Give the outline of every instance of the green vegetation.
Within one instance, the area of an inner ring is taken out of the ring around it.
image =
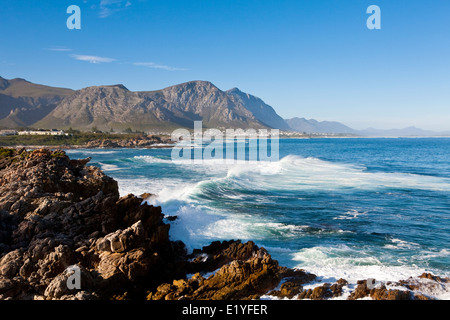
[[[55,152],[50,156],[57,158],[64,157],[65,155],[65,153],[63,152]]]
[[[0,148],[0,159],[1,159],[5,158],[10,157],[14,154],[14,150],[12,149]]]
[[[118,139],[123,140],[132,139],[143,135],[141,134],[133,133],[121,134],[117,134],[101,132],[100,133],[86,132],[80,132],[75,130],[71,130],[69,136],[52,136],[28,135],[0,136],[0,146],[8,147],[15,146],[53,146],[76,145],[85,145],[90,141],[107,139],[114,140]],[[0,158],[2,153],[0,151]]]

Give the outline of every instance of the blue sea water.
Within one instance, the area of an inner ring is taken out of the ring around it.
[[[426,271],[442,276],[450,276],[450,139],[446,138],[327,138],[321,139],[280,139],[280,160],[272,162],[239,162],[230,166],[213,161],[196,164],[171,161],[171,149],[118,149],[68,150],[72,158],[92,157],[91,164],[98,166],[118,181],[121,194],[149,192],[156,195],[148,199],[148,203],[161,206],[166,215],[175,215],[179,218],[171,223],[171,239],[184,241],[189,249],[198,248],[214,240],[229,239],[251,240],[266,248],[281,265],[302,268],[328,279],[346,278],[350,281],[361,279],[397,280],[419,275]]]

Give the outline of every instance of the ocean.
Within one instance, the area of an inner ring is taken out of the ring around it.
[[[250,240],[263,247],[283,266],[301,268],[318,275],[321,281],[334,281],[342,277],[353,283],[361,279],[373,278],[380,281],[393,281],[415,277],[426,271],[441,276],[450,276],[450,138],[324,138],[320,139],[279,139],[279,161],[242,161],[227,165],[214,160],[207,160],[200,164],[180,161],[171,162],[171,148],[153,149],[78,149],[66,151],[71,158],[92,157],[91,164],[98,166],[118,181],[121,195],[149,193],[154,195],[146,201],[150,204],[161,206],[164,214],[179,217],[171,223],[170,235],[173,240],[182,240],[190,250],[206,245],[212,241],[233,239]],[[436,295],[449,299],[449,292],[445,290]]]

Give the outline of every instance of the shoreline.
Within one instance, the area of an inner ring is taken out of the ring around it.
[[[0,156],[0,213],[4,226],[0,235],[0,298],[53,300],[68,299],[82,300],[105,299],[191,300],[294,299],[325,300],[329,299],[424,300],[434,299],[432,290],[449,287],[450,279],[427,273],[396,282],[377,283],[375,287],[364,278],[353,284],[342,278],[332,282],[323,283],[321,275],[316,275],[304,270],[280,266],[267,250],[258,246],[252,241],[243,242],[239,240],[217,241],[188,253],[183,242],[169,240],[169,226],[163,219],[178,219],[164,215],[164,208],[148,205],[141,196],[130,194],[120,197],[117,181],[103,173],[101,169],[88,165],[89,159],[77,160],[71,159],[63,152],[42,149],[31,151],[20,149],[11,149]],[[78,266],[86,286],[72,293],[65,285],[69,276],[65,270],[72,265]]]
[[[138,146],[140,145],[108,145],[102,146],[101,144],[93,145],[86,144],[76,145],[67,144],[55,145],[28,145],[24,144],[10,145],[0,145],[0,148],[14,148],[18,149],[22,148],[35,150],[36,149],[53,149],[51,150],[60,149],[64,150],[79,149],[157,149],[172,148],[176,146],[176,143],[168,142],[163,143],[156,143],[153,145]],[[289,140],[299,140],[332,139],[450,139],[450,136],[400,136],[396,137],[390,136],[360,136],[356,137],[352,136],[329,136],[307,137],[294,137],[284,136],[279,138],[280,140],[284,139]],[[244,139],[257,139],[259,138],[248,137]]]
[[[41,149],[58,150],[69,150],[84,149],[88,150],[90,149],[94,150],[115,149],[158,149],[173,148],[174,145],[155,146],[139,147],[89,147],[85,145],[56,145],[52,146],[42,145],[18,145],[13,147],[11,146],[0,146],[0,148],[11,148],[18,149],[37,150]]]

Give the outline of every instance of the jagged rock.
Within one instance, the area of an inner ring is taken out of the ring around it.
[[[316,278],[316,275],[307,272],[301,269],[290,269],[281,267],[281,276],[287,280],[280,286],[280,290],[275,290],[270,292],[269,294],[281,298],[286,298],[291,299],[295,296],[299,294],[304,290],[302,285],[308,283],[312,281]]]
[[[188,273],[194,273],[202,271],[205,272],[210,272],[215,270],[226,264],[236,260],[248,260],[258,249],[254,242],[250,241],[243,244],[240,240],[235,241],[231,240],[229,241],[215,241],[199,250],[200,249],[194,249],[192,256],[187,257],[193,261],[187,266],[188,270]]]
[[[358,280],[358,285],[354,291],[350,295],[348,299],[351,300],[361,299],[367,297],[369,297],[375,300],[413,300],[413,295],[409,291],[405,290],[391,289],[387,289],[385,285],[382,285],[379,287],[369,289],[367,285],[367,280]]]
[[[360,280],[356,283],[358,284],[354,291],[352,292],[348,298],[348,300],[354,300],[361,299],[366,297],[370,294],[370,290],[367,286],[367,280]]]
[[[0,260],[0,275],[5,277],[7,278],[11,278],[15,276],[18,272],[21,266],[22,259],[21,257],[21,253],[19,249],[10,252],[3,256]]]
[[[450,282],[450,278],[446,277],[447,278],[442,278],[438,276],[436,276],[430,273],[424,273],[417,278],[426,279],[427,279],[442,283],[448,283]]]
[[[221,300],[256,298],[277,286],[280,280],[280,270],[277,261],[273,260],[264,248],[258,248],[254,243],[250,242],[243,244],[239,241],[231,241],[229,242],[216,242],[200,251],[196,251],[197,255],[209,252],[213,257],[211,265],[207,265],[207,270],[218,265],[220,260],[224,265],[215,273],[205,280],[199,273],[189,280],[183,279],[176,280],[171,284],[166,283],[158,287],[156,292],[148,294],[148,299],[153,300],[196,299]],[[221,248],[223,251],[223,257],[219,257],[217,253]],[[195,260],[191,263],[198,267],[199,262]],[[232,259],[231,263],[227,263],[228,259]],[[232,257],[238,257],[241,259],[235,259]]]
[[[414,298],[413,297],[409,291],[404,290],[392,289],[388,289],[384,286],[380,288],[371,289],[370,293],[370,297],[374,300],[411,300]]]
[[[333,297],[337,297],[342,295],[343,291],[343,287],[347,285],[348,284],[347,280],[340,278],[336,283],[330,286],[330,289],[333,295]]]
[[[139,198],[141,198],[145,200],[146,199],[154,195],[150,193],[145,192],[147,193],[144,193],[140,195],[139,194]]]
[[[324,300],[332,297],[333,296],[333,292],[330,288],[330,283],[326,283],[321,286],[316,287],[313,289],[304,290],[299,294],[298,299],[303,299],[320,300]]]
[[[286,297],[290,299],[292,299],[292,298],[303,290],[303,287],[297,282],[292,281],[288,281],[288,282],[283,283],[280,288],[280,292],[279,296],[282,297]]]
[[[70,300],[68,299],[82,300],[82,297],[88,297],[91,295],[87,295],[86,289],[93,289],[95,282],[91,274],[83,267],[79,267],[80,269],[80,285],[84,290],[74,288],[70,290],[67,284],[68,279],[71,274],[67,269],[55,277],[53,279],[49,284],[45,290],[44,295],[46,299],[57,299]],[[74,297],[83,291],[83,295],[76,298]]]
[[[108,298],[115,294],[121,294],[131,287],[137,292],[154,287],[176,275],[183,276],[183,271],[176,271],[176,260],[181,258],[184,253],[184,246],[170,241],[168,233],[169,225],[164,224],[161,208],[142,204],[142,199],[129,195],[119,199],[117,182],[103,174],[98,168],[85,166],[90,159],[70,160],[62,150],[51,151],[44,149],[30,151],[8,149],[7,157],[3,158],[0,174],[0,251],[0,294],[2,298],[29,299],[36,297],[48,299]],[[92,284],[92,291],[82,287],[83,294],[73,294],[64,290],[64,269],[76,263],[83,269],[83,277],[92,281],[83,282]]]
[[[115,253],[118,253],[126,251],[128,247],[129,248],[133,247],[134,243],[142,239],[144,235],[144,228],[142,223],[140,220],[134,224],[130,227],[124,230],[118,230],[112,233],[105,236],[97,241],[97,250],[102,251],[107,251]]]

